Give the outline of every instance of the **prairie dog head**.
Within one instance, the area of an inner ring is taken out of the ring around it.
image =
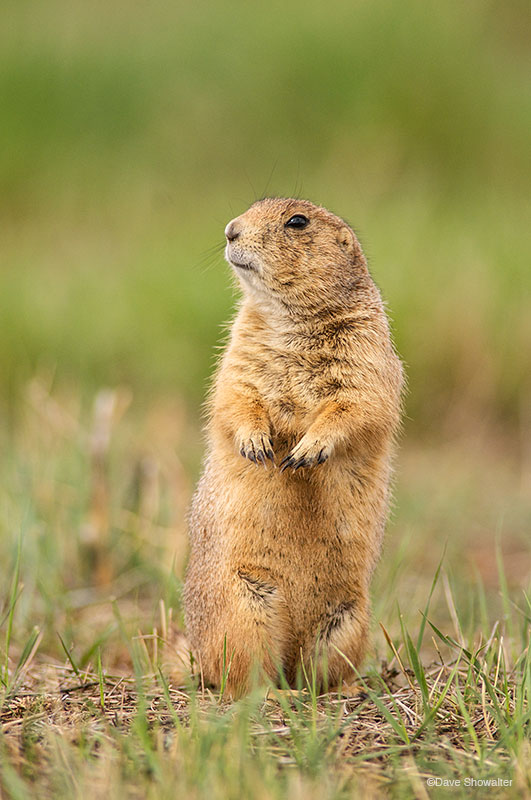
[[[353,231],[343,220],[326,210],[307,201],[279,198],[268,198],[255,203],[243,214],[230,221],[225,229],[227,244],[225,252],[226,259],[233,267],[245,291],[250,292],[257,301],[280,306],[289,311],[314,313],[320,309],[348,306],[358,278],[367,268],[358,240]]]

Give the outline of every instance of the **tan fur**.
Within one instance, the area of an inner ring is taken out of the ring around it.
[[[307,668],[313,658],[321,679],[327,671],[329,687],[352,677],[352,671],[338,649],[357,667],[368,644],[370,578],[379,555],[388,508],[393,444],[399,424],[403,380],[401,364],[394,350],[381,297],[370,276],[359,242],[345,221],[306,201],[266,198],[227,225],[227,257],[240,281],[245,294],[214,382],[209,409],[206,465],[192,502],[190,517],[191,554],[184,594],[187,635],[206,682],[220,686],[225,645],[229,692],[236,695],[249,688],[254,665],[275,681],[280,667],[293,686],[302,660]],[[302,231],[284,225],[294,214],[304,214],[310,222]]]

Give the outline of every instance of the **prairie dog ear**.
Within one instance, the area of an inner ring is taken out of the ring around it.
[[[355,240],[354,235],[350,228],[346,226],[342,226],[339,230],[337,234],[337,241],[341,248],[347,252],[352,253],[355,248]]]

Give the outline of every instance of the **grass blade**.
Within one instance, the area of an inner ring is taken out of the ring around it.
[[[421,611],[422,618],[417,639],[417,651],[420,652],[423,640],[426,621],[429,611],[431,600],[438,581],[444,559],[446,554],[447,542],[445,542],[444,549],[433,579],[428,597],[423,614]]]
[[[77,677],[82,680],[80,671],[65,643],[58,631],[57,634],[61,644],[67,658],[73,669]]]

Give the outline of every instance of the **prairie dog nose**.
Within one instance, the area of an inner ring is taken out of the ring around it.
[[[236,218],[228,223],[225,229],[225,235],[228,241],[231,242],[238,238],[241,232],[241,228],[239,223]]]

